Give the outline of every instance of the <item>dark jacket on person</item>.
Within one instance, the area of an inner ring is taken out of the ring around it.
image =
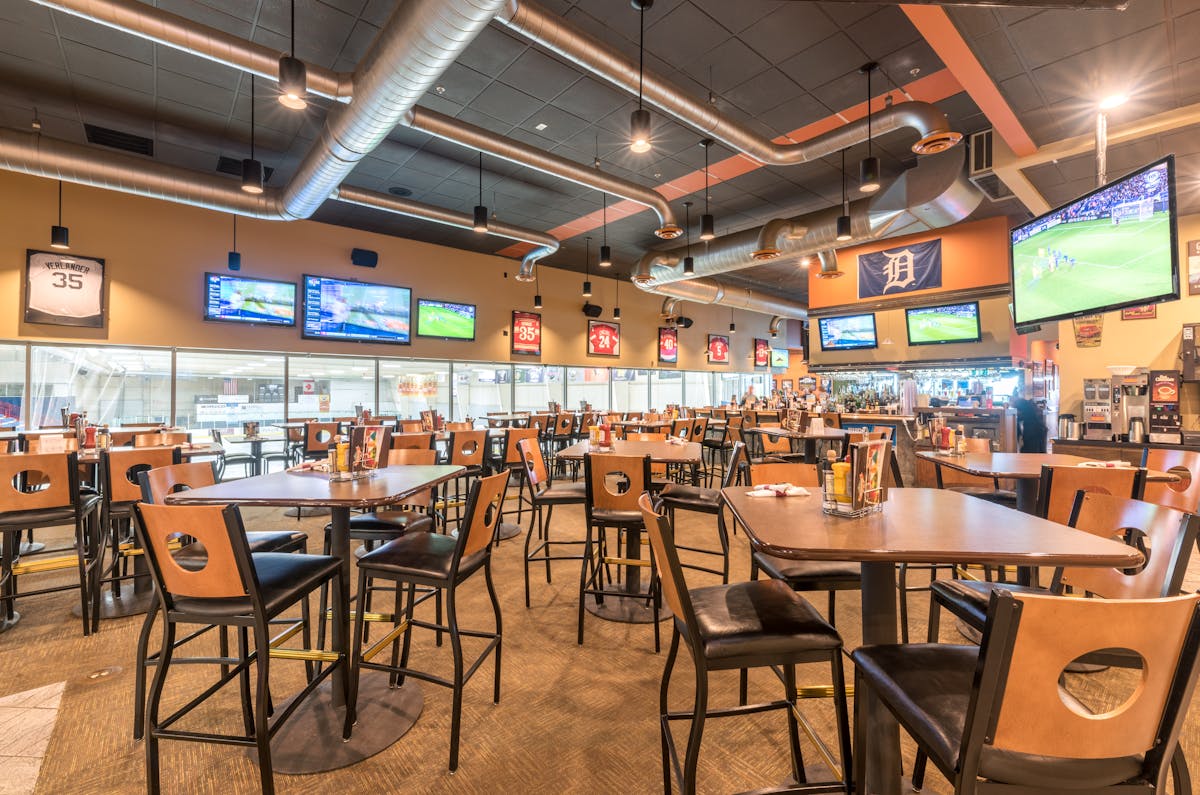
[[[1022,398],[1012,400],[1011,406],[1016,412],[1018,424],[1019,452],[1026,453],[1045,453],[1047,449],[1047,428],[1042,409],[1032,401]]]

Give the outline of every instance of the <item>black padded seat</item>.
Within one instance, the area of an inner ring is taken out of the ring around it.
[[[434,526],[433,517],[421,511],[398,511],[380,515],[372,513],[351,516],[349,523],[350,537],[359,540],[387,540],[408,532],[432,531]],[[328,535],[332,530],[332,524],[327,524],[325,531]]]
[[[14,528],[22,528],[45,527],[59,524],[66,525],[74,525],[77,513],[76,507],[67,505],[57,507],[6,512],[2,516],[3,527]],[[99,505],[101,501],[100,496],[80,494],[78,515],[85,515]]]
[[[930,589],[934,599],[947,607],[955,616],[960,618],[975,629],[982,630],[986,623],[987,612],[992,592],[997,586],[1016,594],[1048,594],[1048,590],[1011,583],[1001,583],[982,581],[953,579],[932,581]]]
[[[307,544],[307,535],[299,531],[261,531],[245,533],[249,548],[252,553],[271,552],[292,552],[303,551]],[[208,564],[208,553],[201,542],[194,542],[179,549],[172,557],[184,569],[190,571],[198,571]]]
[[[640,511],[632,511],[609,509],[592,509],[591,514],[592,524],[610,526],[641,526],[643,520]]]
[[[966,486],[952,485],[946,487],[947,489],[988,501],[1011,506],[1015,506],[1017,497],[1014,490],[999,490],[982,486]]]
[[[578,504],[586,500],[586,483],[580,482],[553,482],[536,496],[537,502],[547,505],[554,505],[574,503]]]
[[[274,616],[294,603],[340,569],[341,561],[332,556],[267,552],[252,554],[253,565],[260,585],[261,596],[268,618]],[[253,609],[249,597],[215,599],[177,596],[174,600],[175,612],[204,619],[249,615]]]
[[[711,513],[715,513],[721,509],[721,490],[684,484],[672,483],[666,486],[660,494],[665,506],[669,508]]]
[[[830,651],[842,648],[842,640],[836,629],[820,616],[814,607],[782,581],[763,580],[693,589],[689,591],[696,618],[696,643],[702,647],[710,670],[799,663],[828,660]],[[680,633],[689,630],[676,619]]]
[[[978,660],[978,648],[970,645],[909,644],[859,647],[851,656],[861,675],[868,680],[873,691],[879,693],[904,727],[952,769],[957,766]],[[998,750],[985,745],[980,756],[980,776],[994,781],[1034,787],[1041,791],[1066,791],[1099,788],[1125,782],[1141,774],[1143,762],[1142,755],[1102,760],[1081,760],[1022,754]]]
[[[757,567],[771,578],[784,581],[794,590],[825,590],[841,586],[847,589],[857,589],[861,582],[861,564],[856,562],[816,560],[797,560],[781,558],[758,552],[752,554]]]
[[[445,581],[450,578],[455,550],[460,542],[457,537],[429,532],[414,532],[393,540],[363,556],[358,562],[359,570],[367,572],[368,576],[381,573],[412,582]],[[486,549],[464,558],[460,563],[458,572],[460,579],[471,573],[483,563],[487,555]]]

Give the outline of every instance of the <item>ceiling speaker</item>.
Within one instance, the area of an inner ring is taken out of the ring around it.
[[[377,266],[378,262],[378,253],[375,251],[357,248],[353,248],[351,254],[351,261],[353,265],[364,267],[373,268]]]
[[[596,318],[600,316],[603,310],[601,306],[589,303],[583,304],[583,313],[590,318]]]
[[[691,319],[683,316],[677,317],[676,323],[677,327],[685,329],[689,328],[693,325],[694,321]]]

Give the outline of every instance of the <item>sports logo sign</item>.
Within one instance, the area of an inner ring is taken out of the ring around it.
[[[940,287],[942,283],[941,239],[865,254],[858,255],[859,285],[859,298],[887,296]]]

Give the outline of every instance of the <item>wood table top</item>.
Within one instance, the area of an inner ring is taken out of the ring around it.
[[[74,428],[53,427],[27,430],[15,429],[0,432],[0,441],[14,440],[22,436],[27,437],[63,435],[74,435]],[[136,426],[130,427],[114,426],[109,428],[110,432],[117,433],[123,433],[148,434],[163,431],[173,431],[178,429],[165,426]]]
[[[236,503],[249,505],[366,508],[388,505],[453,478],[464,469],[460,466],[423,466],[401,465],[376,470],[371,477],[349,481],[331,481],[326,473],[309,470],[291,472],[287,471],[240,479],[172,494],[166,497],[166,503],[199,505]]]
[[[191,443],[182,445],[174,445],[180,452],[181,458],[186,459],[194,457],[219,455],[225,451],[221,446],[209,443]],[[78,461],[82,463],[97,463],[100,458],[99,451],[95,448],[85,448],[77,451]],[[108,448],[111,451],[147,450],[162,449],[159,447],[144,447],[121,446]]]
[[[820,432],[815,433],[808,430],[802,430],[798,431],[780,427],[768,427],[756,426],[749,428],[743,428],[743,433],[760,433],[772,436],[786,438],[841,441],[851,432],[840,428],[827,428]]]
[[[583,441],[565,448],[555,455],[568,460],[582,460],[585,454],[596,452],[600,454],[610,454],[630,456],[642,456],[649,455],[653,463],[684,464],[700,464],[703,449],[699,443],[691,442],[680,444],[675,443],[614,440],[612,450],[595,451],[589,441]]]
[[[964,455],[945,455],[930,451],[920,451],[916,454],[936,464],[983,477],[1022,479],[1039,479],[1043,465],[1058,466],[1076,466],[1096,459],[1066,454],[1040,453],[968,453]],[[1178,480],[1178,476],[1154,470],[1147,470],[1147,481],[1169,481]]]
[[[783,558],[873,562],[1015,564],[1021,565],[1123,567],[1138,565],[1142,558],[1137,550],[1118,541],[1106,539],[997,504],[949,490],[914,488],[891,489],[882,511],[857,519],[822,514],[820,497],[815,493],[807,497],[761,498],[747,496],[748,486],[722,489],[729,508],[745,527],[754,549]]]

